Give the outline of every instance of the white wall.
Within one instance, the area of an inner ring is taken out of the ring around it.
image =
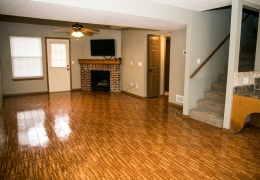
[[[49,26],[39,25],[26,24],[6,22],[0,22],[0,40],[1,44],[0,49],[0,55],[2,71],[3,81],[3,94],[17,94],[21,93],[42,92],[47,91],[46,61],[45,37],[64,38],[70,38],[64,34],[54,34],[53,31],[55,29],[61,29],[62,27]],[[37,80],[15,81],[12,80],[12,71],[11,60],[9,36],[17,36],[38,37],[42,37],[42,44],[43,52],[42,50],[43,64],[43,72],[44,76],[43,80]],[[81,88],[80,73],[80,66],[77,59],[84,58],[93,58],[90,56],[89,37],[85,36],[82,40],[77,40],[71,37],[71,61],[74,61],[74,64],[71,64],[72,78],[72,89],[76,89]],[[121,32],[117,30],[102,30],[100,35],[96,35],[91,38],[99,38],[116,39],[117,45],[116,49],[117,55],[121,56]]]
[[[183,55],[183,50],[187,49],[186,48],[186,29],[178,31],[176,31],[171,33],[171,44],[170,65],[170,69],[169,98],[169,102],[176,104],[183,105],[182,103],[176,102],[176,95],[179,95],[184,96],[184,85],[185,65],[185,61],[186,57],[187,56]]]

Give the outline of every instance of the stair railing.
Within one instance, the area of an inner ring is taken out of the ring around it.
[[[220,48],[229,38],[230,37],[230,33],[219,45],[208,57],[194,72],[190,77],[191,78],[193,78],[200,70],[211,58]],[[242,23],[248,18],[250,14],[246,14],[248,15],[244,17],[242,21]]]

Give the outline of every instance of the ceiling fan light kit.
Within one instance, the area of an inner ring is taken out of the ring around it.
[[[81,38],[85,35],[89,36],[93,36],[95,34],[99,34],[100,31],[99,30],[84,28],[82,27],[84,26],[78,23],[72,25],[72,28],[64,29],[53,30],[55,31],[53,32],[62,33],[66,33],[68,35],[73,35],[71,36],[77,39],[77,40]]]
[[[83,33],[78,31],[79,32],[73,32],[71,35],[76,38],[78,39],[84,36]]]

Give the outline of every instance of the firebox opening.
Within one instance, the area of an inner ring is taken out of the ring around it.
[[[91,73],[91,89],[93,90],[110,91],[110,71],[100,71],[92,70]]]

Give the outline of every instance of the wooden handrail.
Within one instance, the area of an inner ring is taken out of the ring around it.
[[[220,44],[209,56],[202,64],[198,67],[190,77],[191,78],[193,78],[198,72],[210,59],[218,50],[227,40],[230,36],[230,33]],[[247,16],[243,18],[242,23],[247,19],[250,14],[247,14]]]

